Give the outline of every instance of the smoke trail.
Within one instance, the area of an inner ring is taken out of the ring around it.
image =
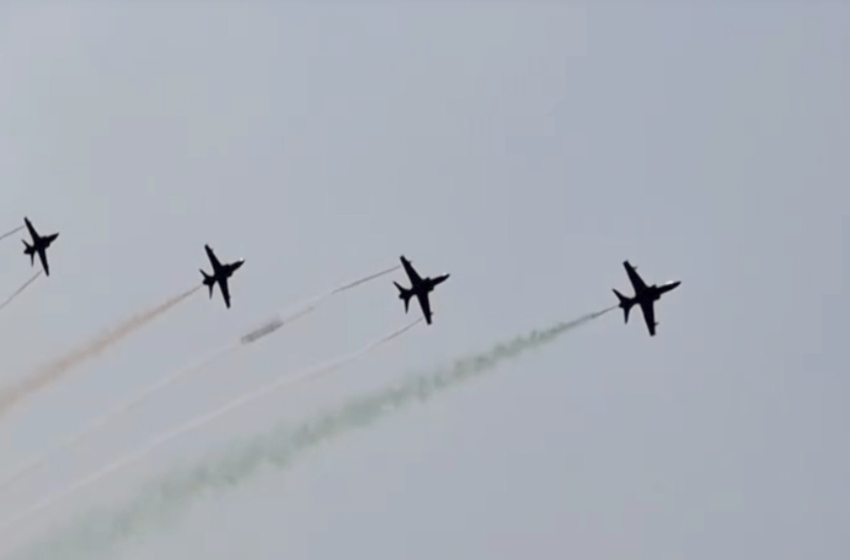
[[[43,453],[17,469],[0,483],[1,490],[47,462],[54,454],[70,448],[79,443],[94,432],[108,424],[113,418],[134,408],[147,398],[157,391],[174,383],[179,379],[192,372],[200,369],[236,348],[237,344],[231,343],[203,359],[195,362],[170,374],[145,389],[132,398],[114,407],[79,431],[67,438],[54,448]]]
[[[356,428],[367,426],[387,414],[416,402],[424,402],[453,387],[491,371],[502,363],[554,341],[561,335],[593,320],[616,308],[612,307],[565,323],[559,323],[546,329],[517,337],[506,343],[500,343],[486,351],[456,360],[452,365],[425,374],[413,375],[389,388],[350,400],[338,409],[318,415],[292,429],[283,423],[267,434],[237,443],[222,455],[203,461],[193,468],[165,476],[145,486],[137,497],[124,505],[91,513],[61,531],[35,544],[13,557],[22,559],[61,558],[91,558],[94,554],[111,552],[124,541],[137,537],[146,531],[159,528],[208,492],[236,487],[248,481],[265,465],[284,470],[303,452]]]
[[[157,392],[173,384],[190,374],[199,370],[241,346],[253,342],[285,325],[293,322],[315,309],[320,299],[339,293],[389,273],[399,268],[397,266],[349,283],[316,297],[307,300],[310,304],[281,319],[278,315],[270,321],[240,337],[239,341],[231,342],[208,356],[173,372],[141,391],[132,398],[109,409],[106,413],[63,441],[56,447],[45,452],[18,468],[0,482],[0,490],[11,484],[35,469],[46,463],[56,453],[71,448],[99,429],[103,427],[116,417],[133,409]]]
[[[132,317],[114,329],[110,330],[56,361],[41,367],[28,377],[16,384],[6,388],[0,393],[0,415],[4,414],[22,399],[54,382],[59,379],[70,369],[80,363],[99,354],[131,333],[158,317],[184,300],[201,288],[200,285],[178,295],[147,311]]]
[[[382,276],[401,268],[400,264],[390,268],[355,281],[337,288],[331,291],[329,295],[337,294]]]
[[[16,228],[1,235],[0,236],[0,240],[2,240],[10,236],[23,229],[25,227],[23,226],[24,225],[16,227]]]
[[[0,311],[4,308],[10,303],[32,283],[44,272],[40,270],[36,273],[20,287],[3,302],[0,306]]]
[[[419,318],[405,326],[349,354],[294,375],[283,376],[271,383],[251,392],[247,393],[209,413],[199,416],[155,438],[143,447],[116,460],[88,476],[76,482],[64,490],[47,497],[22,513],[6,522],[0,529],[5,529],[79,490],[96,482],[102,478],[142,458],[171,440],[202,427],[224,415],[284,387],[328,373],[363,356],[369,352],[401,335],[424,320]]]
[[[400,265],[395,266],[348,283],[328,291],[320,295],[307,299],[303,304],[301,310],[293,314],[288,319],[282,319],[277,315],[263,323],[260,327],[254,329],[240,338],[243,344],[252,343],[276,330],[285,324],[311,312],[323,301],[330,297],[390,273],[400,268]]]

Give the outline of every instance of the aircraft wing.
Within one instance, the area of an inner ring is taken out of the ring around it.
[[[43,249],[39,251],[38,250],[39,257],[44,269],[45,275],[49,277],[49,268],[47,258],[44,250]]]
[[[422,281],[421,277],[418,274],[413,268],[411,263],[407,259],[402,256],[401,261],[413,287],[419,285]]]
[[[431,320],[432,316],[428,297],[427,293],[417,293],[417,297],[418,299],[427,324],[431,325]]]
[[[626,270],[631,283],[632,283],[635,293],[637,294],[648,288],[644,282],[638,274],[635,269],[627,260],[623,264]]]
[[[27,228],[33,241],[37,240],[38,239],[38,235],[28,218],[25,218],[24,220]]]
[[[217,275],[219,270],[221,269],[221,265],[217,258],[214,254],[211,248],[207,245],[205,245],[205,249],[209,259],[213,267],[213,275]]]
[[[230,297],[228,283],[226,278],[219,280],[219,284],[222,295],[227,308],[230,308]]]
[[[655,328],[656,326],[654,314],[654,306],[652,302],[648,302],[646,303],[641,303],[642,312],[649,332],[650,336],[655,336]]]

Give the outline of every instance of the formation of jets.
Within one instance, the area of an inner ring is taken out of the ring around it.
[[[650,336],[655,336],[658,323],[655,319],[654,304],[664,294],[679,286],[682,281],[673,281],[658,285],[647,285],[637,272],[637,268],[624,260],[623,264],[636,295],[630,298],[613,289],[619,301],[619,306],[624,311],[624,322],[628,323],[630,310],[635,304],[640,306]],[[427,324],[432,324],[432,313],[429,299],[429,295],[435,287],[449,278],[450,274],[422,278],[413,267],[411,262],[403,255],[399,258],[411,284],[411,288],[406,288],[393,281],[399,293],[399,297],[404,303],[405,314],[409,311],[409,304],[412,297],[416,297]],[[208,244],[204,247],[212,267],[212,274],[208,274],[202,269],[203,282],[209,289],[209,295],[212,299],[215,283],[219,286],[225,305],[229,310],[231,303],[228,281],[232,274],[244,264],[244,259],[222,264]],[[58,236],[58,232],[43,236],[39,235],[29,219],[25,216],[24,221],[33,243],[22,240],[25,246],[24,253],[30,257],[32,267],[37,253],[45,274],[49,277],[49,267],[46,250]]]

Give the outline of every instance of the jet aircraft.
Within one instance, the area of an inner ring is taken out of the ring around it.
[[[55,233],[44,236],[39,235],[27,217],[24,220],[32,239],[32,246],[26,240],[22,240],[25,246],[24,254],[31,256],[31,266],[33,266],[35,254],[38,253],[45,275],[49,276],[49,267],[46,255],[46,250],[57,237],[60,233]]]
[[[399,298],[404,301],[405,308],[405,312],[408,312],[410,299],[415,295],[418,300],[427,324],[432,324],[432,314],[428,297],[430,292],[439,284],[445,281],[451,275],[447,274],[433,278],[427,277],[423,279],[419,275],[414,269],[409,261],[402,255],[400,259],[409,278],[411,283],[411,288],[407,289],[403,287],[396,282],[393,282],[399,291]]]
[[[655,321],[654,312],[654,302],[660,299],[661,295],[672,290],[680,285],[681,281],[675,281],[666,283],[659,286],[657,285],[647,286],[638,274],[636,270],[628,261],[624,261],[623,264],[625,268],[636,294],[633,298],[629,298],[623,295],[615,289],[613,290],[619,301],[619,307],[624,310],[624,321],[628,324],[629,312],[632,306],[636,304],[640,305],[650,336],[655,336],[656,332],[655,327],[659,324]]]
[[[244,258],[232,263],[222,264],[218,260],[209,245],[205,245],[205,249],[211,263],[213,270],[212,275],[208,275],[202,268],[200,271],[204,278],[203,284],[209,287],[209,294],[212,299],[214,283],[218,282],[226,307],[230,309],[230,297],[228,285],[228,278],[239,268],[245,263]]]

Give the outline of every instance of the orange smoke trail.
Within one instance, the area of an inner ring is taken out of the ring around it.
[[[5,414],[22,399],[36,392],[61,378],[73,367],[85,361],[98,355],[128,335],[166,312],[200,289],[200,285],[173,297],[151,309],[130,318],[123,323],[99,336],[93,340],[74,350],[58,360],[40,367],[32,374],[18,383],[0,391],[0,415]]]
[[[112,473],[145,457],[163,445],[183,435],[204,427],[219,418],[260,398],[291,385],[328,374],[353,361],[400,336],[425,319],[419,318],[407,325],[349,354],[308,369],[297,374],[283,375],[266,385],[244,394],[212,411],[198,416],[170,430],[151,440],[144,446],[111,462],[104,467],[67,487],[63,490],[50,495],[0,526],[0,532],[62,499],[96,482]]]
[[[157,392],[169,387],[183,378],[199,370],[214,361],[244,345],[252,343],[286,325],[291,323],[313,311],[323,299],[350,289],[400,268],[396,266],[348,283],[318,296],[306,300],[307,306],[294,306],[297,310],[284,316],[278,315],[266,322],[203,359],[175,371],[159,380],[130,399],[117,405],[84,428],[66,439],[56,447],[43,453],[20,467],[0,482],[0,490],[13,483],[47,462],[54,454],[73,447],[97,430],[109,424],[112,419],[134,408]]]

